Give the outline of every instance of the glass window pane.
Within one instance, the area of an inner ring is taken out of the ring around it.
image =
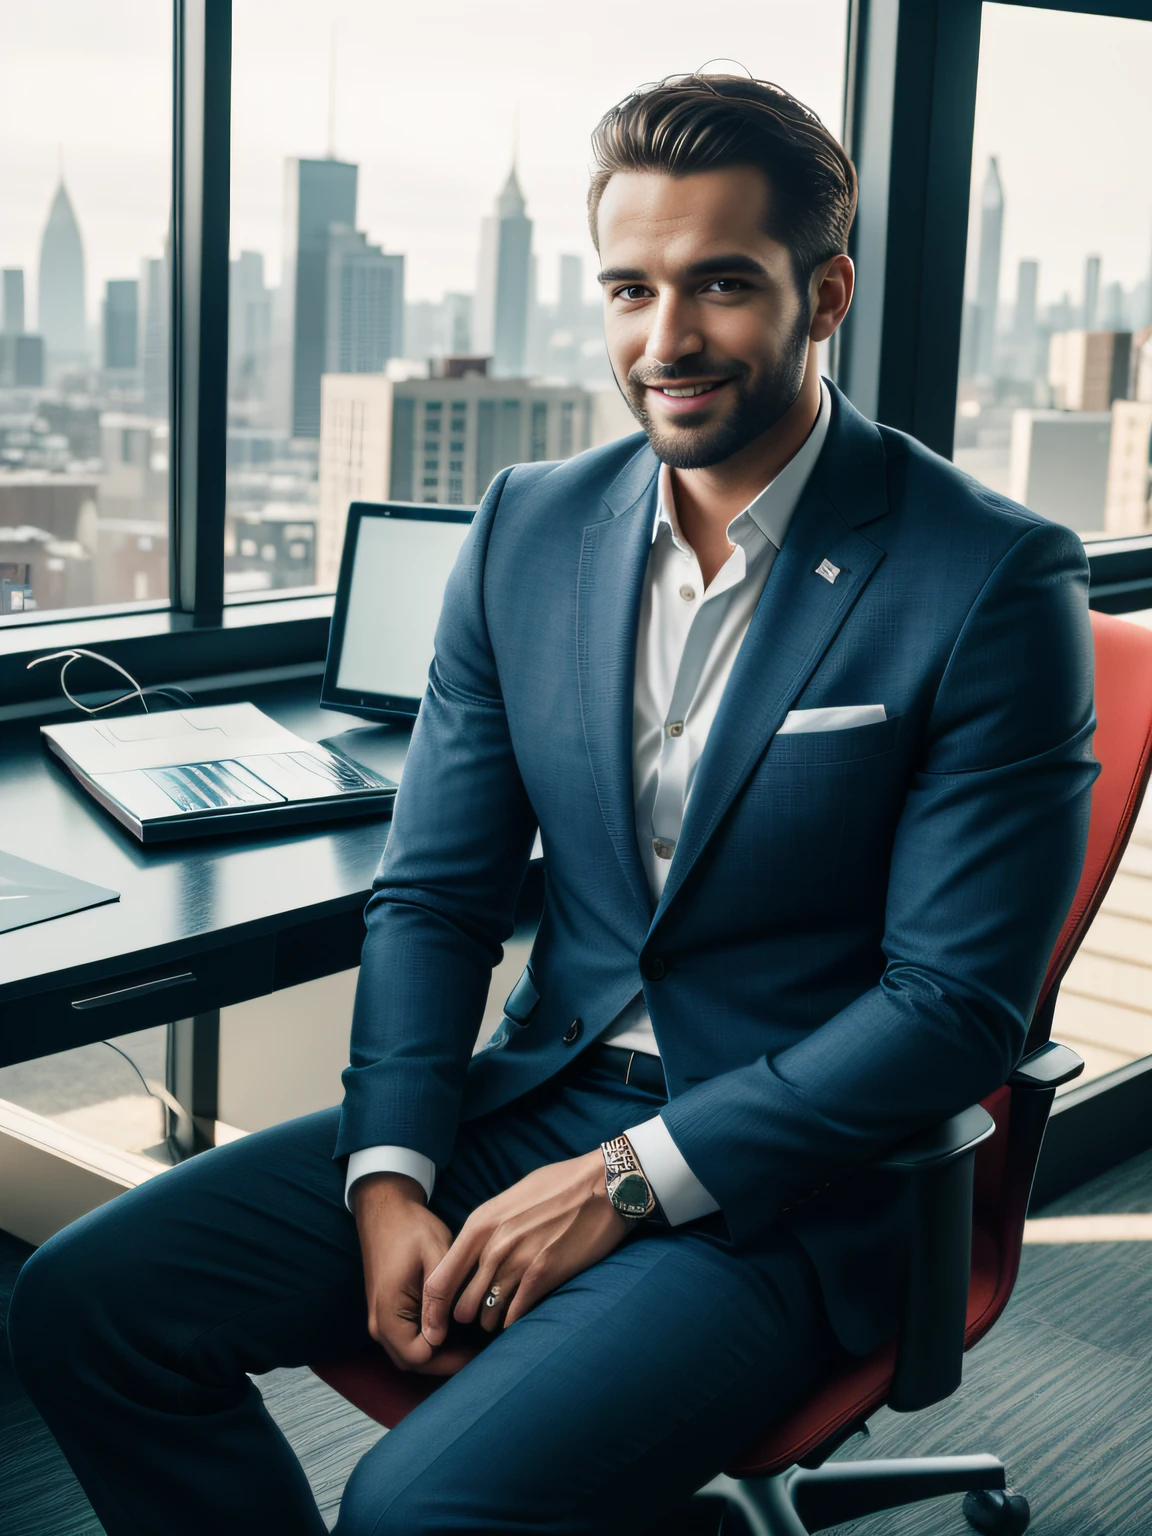
[[[34,611],[168,603],[168,241],[171,195],[172,45],[171,8],[142,0],[95,8],[74,0],[45,0],[38,5],[6,10],[0,61],[0,490],[0,624],[19,623]]]
[[[1152,205],[1146,193],[1146,147],[1152,139],[1152,23],[985,2],[982,26],[954,461],[991,486],[1090,539],[1149,531],[1149,446],[1152,428]]]
[[[637,85],[708,62],[778,81],[815,109],[835,132],[841,121],[847,0],[735,0],[711,16],[686,0],[668,0],[658,19],[638,0],[619,0],[607,31],[579,11],[527,8],[517,0],[448,0],[437,9],[434,47],[421,9],[381,7],[368,0],[234,0],[232,248],[226,593],[233,599],[310,582],[329,589],[335,582],[348,502],[356,497],[475,504],[494,474],[511,462],[563,457],[634,429],[609,375],[584,208],[592,127],[605,110]],[[305,577],[279,534],[286,523],[314,528],[314,566]]]

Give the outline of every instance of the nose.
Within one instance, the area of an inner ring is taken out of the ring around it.
[[[693,306],[676,293],[663,293],[658,296],[657,303],[649,310],[651,325],[646,341],[645,356],[648,361],[667,367],[704,350],[704,342],[698,326]]]

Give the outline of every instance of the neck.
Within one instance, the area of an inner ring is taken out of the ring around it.
[[[801,389],[791,407],[769,429],[728,459],[707,468],[671,471],[678,519],[685,538],[696,548],[722,537],[729,521],[753,501],[797,453],[809,435],[819,414],[821,395],[815,342],[810,345]]]

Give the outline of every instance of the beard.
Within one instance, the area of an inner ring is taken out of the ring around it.
[[[678,470],[709,468],[735,455],[777,423],[795,403],[804,378],[808,355],[810,318],[806,306],[773,363],[760,370],[730,361],[712,367],[703,356],[669,367],[640,363],[631,368],[622,390],[627,406],[647,435],[652,449],[662,462]],[[703,419],[696,423],[686,416],[680,425],[668,428],[655,422],[648,407],[650,385],[675,385],[679,379],[702,375],[728,380],[724,387],[733,397],[720,419]]]

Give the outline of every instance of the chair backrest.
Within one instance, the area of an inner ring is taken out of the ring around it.
[[[1101,771],[1093,787],[1088,844],[1077,891],[1054,948],[1029,1033],[1028,1049],[1036,1049],[1048,1040],[1059,985],[1105,897],[1129,839],[1152,769],[1152,631],[1130,621],[1095,612],[1091,616],[1095,658],[1096,729],[1093,746]],[[969,1308],[968,1346],[981,1337],[998,1317],[1009,1299],[1018,1272],[1025,1219],[1047,1113],[1030,1103],[1016,1103],[1014,1091],[1002,1087],[983,1104],[996,1122],[998,1133],[979,1150],[976,1161],[973,1284]]]
[[[1147,785],[1152,761],[1152,631],[1137,623],[1094,611],[1091,618],[1095,657],[1096,730],[1093,750],[1102,770],[1093,788],[1089,834],[1084,865],[1076,894],[1056,943],[1036,1010],[1035,1024],[1043,1020],[1044,1039],[1029,1038],[1030,1048],[1044,1043],[1051,1018],[1048,1004],[1098,910],[1126,848]]]

